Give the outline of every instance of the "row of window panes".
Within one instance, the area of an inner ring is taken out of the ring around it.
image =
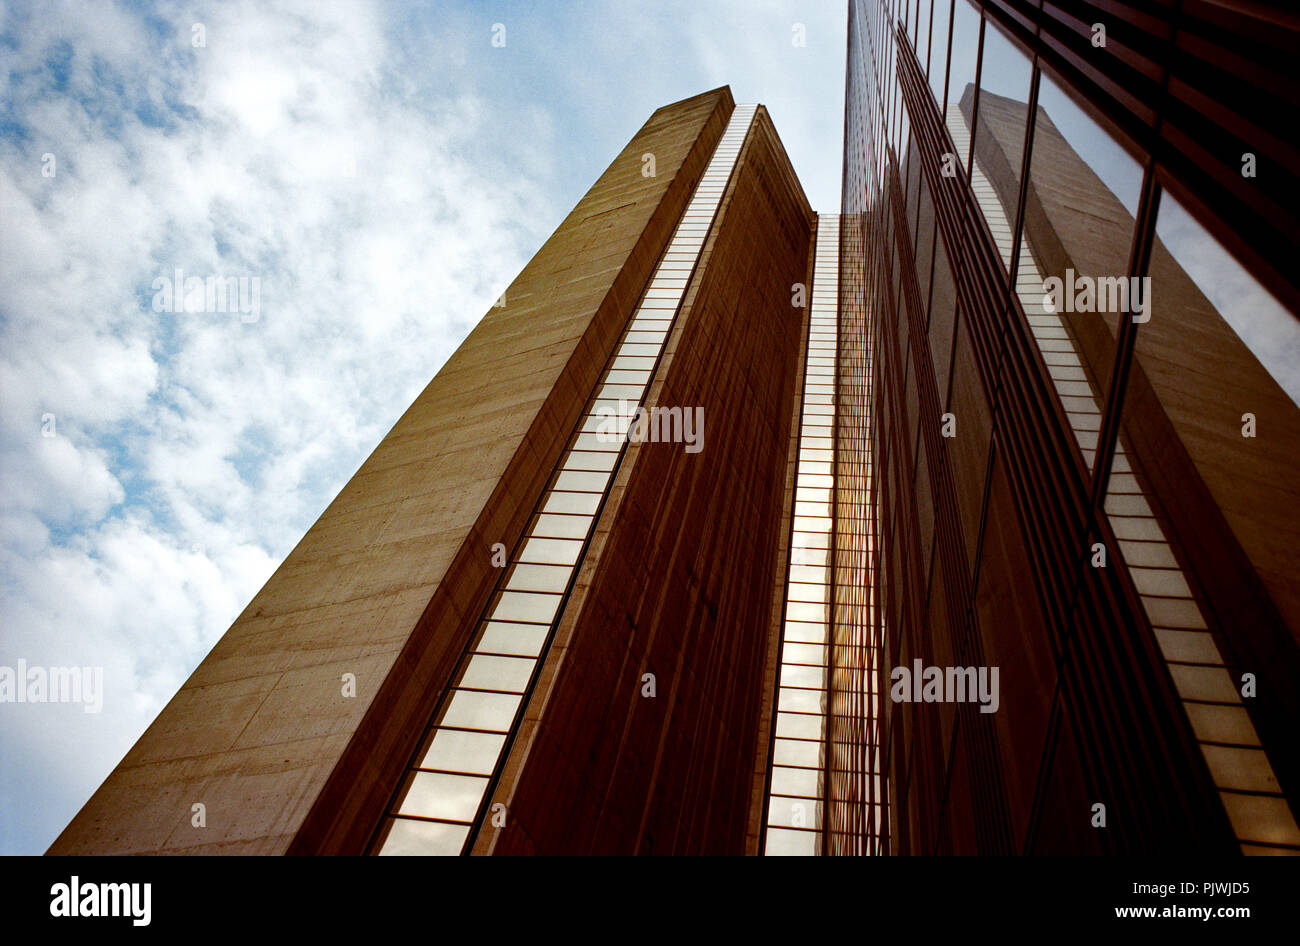
[[[833,383],[837,336],[838,258],[838,216],[820,215],[815,246],[814,274],[806,368],[794,502],[791,559],[787,574],[785,615],[765,844],[766,855],[819,855],[823,816],[829,615],[831,566],[830,551],[834,406]]]

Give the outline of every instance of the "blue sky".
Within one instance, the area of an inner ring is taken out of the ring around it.
[[[728,83],[737,101],[767,104],[815,209],[839,209],[845,14],[840,2],[747,2],[404,4],[312,1],[299,3],[9,3],[0,8],[0,469],[0,665],[102,667],[105,688],[101,713],[76,705],[0,703],[0,853],[41,853],[98,785],[471,327],[656,107]],[[179,268],[190,275],[259,279],[257,318],[233,312],[155,311],[153,281]],[[496,22],[506,27],[504,48],[490,44]],[[805,26],[806,47],[792,44],[795,23]]]

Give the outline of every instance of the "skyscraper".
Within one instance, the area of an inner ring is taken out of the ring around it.
[[[850,3],[842,212],[813,213],[764,107],[734,104],[726,87],[657,110],[426,388],[51,849],[51,853],[737,854],[1090,853],[1160,851],[1283,853],[1300,850],[1293,805],[1299,590],[1289,556],[1300,527],[1294,474],[1300,415],[1220,301],[1244,284],[1295,309],[1295,278],[1267,237],[1295,231],[1296,210],[1278,190],[1249,197],[1218,161],[1188,160],[1181,146],[1248,132],[1261,104],[1282,57],[1255,56],[1261,71],[1190,115],[1202,59],[1221,68],[1251,42],[1276,50],[1247,14],[1166,10],[1094,25],[1026,3]],[[1259,136],[1259,167],[1285,176],[1285,144]]]

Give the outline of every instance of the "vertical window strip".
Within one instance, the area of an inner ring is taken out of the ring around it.
[[[626,448],[628,431],[644,399],[758,106],[738,105],[734,111],[608,366],[592,395],[519,549],[515,552],[458,668],[455,686],[443,696],[371,850],[379,855],[454,855],[467,853],[474,841],[475,826],[492,813],[483,811],[527,704],[527,698],[559,622],[598,515]]]
[[[829,685],[830,709],[827,728],[830,751],[825,809],[827,856],[874,854],[881,850],[881,814],[884,787],[879,775],[877,746],[879,637],[873,619],[872,502],[870,431],[872,328],[866,305],[870,292],[864,268],[862,220],[859,215],[840,215],[839,320],[836,391],[834,522],[834,612],[830,630],[831,643]]]
[[[823,847],[827,745],[828,681],[833,572],[832,509],[834,498],[834,386],[838,340],[839,216],[819,214],[814,259],[814,279],[810,302],[809,335],[801,409],[790,562],[788,566],[764,849],[766,855],[820,855]]]

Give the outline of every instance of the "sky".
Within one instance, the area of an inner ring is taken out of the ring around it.
[[[845,48],[845,8],[834,2],[457,3],[267,2],[119,4],[46,2],[0,4],[0,555],[0,666],[101,668],[103,705],[0,702],[0,854],[41,854],[100,783],[494,300],[657,107],[729,83],[736,101],[766,104],[815,210],[839,208]],[[180,274],[231,279],[248,294],[213,307],[163,291]]]

